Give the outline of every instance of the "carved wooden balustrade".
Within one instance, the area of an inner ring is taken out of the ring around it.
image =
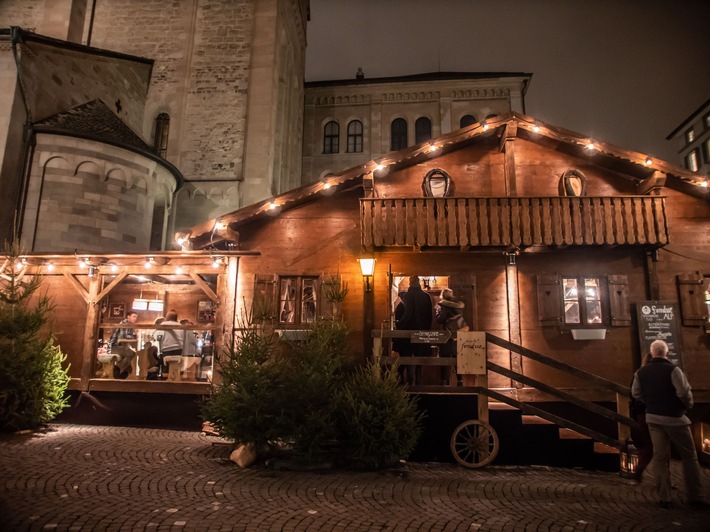
[[[360,200],[362,245],[367,249],[384,246],[443,247],[506,247],[592,245],[646,245],[656,247],[669,243],[664,198],[660,196],[636,196],[586,197],[497,197],[453,198],[364,198]]]

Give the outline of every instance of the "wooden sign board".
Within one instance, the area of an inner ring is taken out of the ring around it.
[[[441,344],[445,343],[450,339],[451,335],[449,331],[443,330],[445,331],[412,331],[410,338],[412,343],[425,344]]]
[[[680,354],[680,340],[678,328],[678,305],[673,301],[646,301],[637,303],[637,317],[642,361],[650,349],[651,343],[657,339],[663,339],[669,347],[668,359],[676,365],[682,368],[682,360]]]
[[[471,375],[484,375],[487,373],[486,366],[486,339],[484,331],[468,331],[457,333],[457,373]]]

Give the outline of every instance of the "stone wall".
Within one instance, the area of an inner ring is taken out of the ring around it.
[[[300,185],[306,33],[307,0],[121,0],[90,2],[82,7],[81,1],[11,0],[22,9],[7,10],[8,23],[31,28],[61,40],[83,29],[82,43],[117,54],[126,54],[154,61],[147,95],[121,95],[122,117],[149,145],[154,142],[156,116],[165,112],[170,118],[166,158],[185,176],[185,188],[171,209],[171,230],[229,212]],[[77,76],[46,59],[43,51],[32,60],[38,69],[44,61],[52,72],[46,85],[46,104],[53,102],[63,110],[82,103],[82,93],[72,85],[85,77],[80,66]],[[122,79],[103,69],[99,74],[108,86],[122,87]],[[117,98],[102,94],[105,103],[114,109]],[[43,118],[54,109],[42,108],[32,120]],[[76,20],[80,13],[86,13],[82,25]],[[33,89],[43,90],[39,83]]]
[[[22,138],[25,113],[17,82],[15,63],[10,42],[0,42],[0,98],[0,242],[11,239],[12,234],[13,220],[18,198],[20,183],[18,177],[22,172]]]
[[[96,99],[101,99],[132,129],[140,135],[143,118],[145,97],[150,79],[151,64],[108,55],[91,54],[33,41],[20,46],[21,60],[21,74],[33,122],[45,119],[55,114]]]
[[[24,222],[23,245],[34,252],[62,252],[77,250],[81,252],[143,252],[149,250],[154,204],[169,205],[176,187],[175,178],[154,161],[132,152],[100,143],[63,136],[40,134],[37,138],[30,188]]]
[[[316,181],[328,173],[336,173],[376,158],[390,151],[390,124],[396,118],[404,118],[408,125],[408,146],[415,145],[415,121],[422,116],[432,121],[432,138],[459,129],[460,118],[469,114],[480,120],[491,114],[503,114],[513,111],[524,112],[523,97],[525,77],[520,76],[473,79],[424,79],[415,81],[391,79],[380,82],[354,81],[350,84],[341,82],[331,84],[319,83],[306,87],[305,100],[303,155],[303,183]],[[333,119],[340,125],[339,154],[323,154],[323,132],[325,124]],[[363,122],[363,151],[359,153],[347,153],[347,124],[354,119]]]

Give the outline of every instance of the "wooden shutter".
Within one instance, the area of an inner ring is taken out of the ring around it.
[[[685,326],[701,325],[705,323],[708,312],[705,300],[705,288],[703,275],[699,272],[692,272],[678,275],[678,286],[682,320],[682,324]]]
[[[631,326],[631,317],[629,300],[628,281],[628,277],[624,275],[608,275],[608,281],[609,303],[611,323],[612,326]]]
[[[255,274],[254,289],[254,294],[252,304],[252,319],[255,324],[274,319],[277,313],[276,288],[276,277],[272,274]]]
[[[562,294],[560,288],[560,277],[556,274],[538,274],[537,279],[538,303],[538,316],[542,326],[550,326],[557,325],[562,322]]]
[[[465,305],[463,313],[464,318],[472,331],[480,330],[479,326],[477,310],[476,283],[476,274],[464,273],[452,274],[449,278],[449,286],[454,292],[455,297],[463,301]]]

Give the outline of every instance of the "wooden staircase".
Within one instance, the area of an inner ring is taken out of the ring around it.
[[[478,412],[478,420],[488,422],[498,435],[500,448],[494,463],[514,465],[547,465],[561,467],[575,467],[618,472],[620,463],[619,454],[625,448],[630,426],[636,423],[627,416],[630,389],[485,332],[486,342],[508,350],[587,382],[596,388],[611,391],[617,400],[604,404],[594,403],[574,396],[487,360],[486,366],[489,373],[497,373],[551,396],[551,403],[528,403],[515,399],[509,391],[487,388],[485,375],[481,386],[459,387],[427,386],[409,387],[410,393],[426,396],[467,395],[475,397],[476,404],[437,406],[435,399],[427,399],[425,409],[438,425],[434,427],[425,427],[425,432],[432,432],[440,438],[442,434],[450,434],[461,421],[452,419],[453,427],[441,425],[444,414],[449,415],[452,408],[459,410],[470,419]],[[413,357],[408,361],[402,359],[383,358],[382,363],[433,365],[455,365],[456,359]],[[444,450],[439,448],[430,456],[415,451],[414,459],[429,459],[446,461]]]
[[[501,453],[495,463],[501,464],[506,463],[513,465],[545,465],[563,467],[577,467],[605,471],[619,471],[619,449],[597,441],[586,435],[569,428],[561,427],[551,421],[536,415],[525,414],[505,403],[491,402],[489,405],[491,425],[499,431],[506,431],[519,443],[511,445],[501,437],[501,447],[513,447]],[[519,416],[519,425],[515,426],[514,416]],[[515,430],[510,430],[511,419]]]

